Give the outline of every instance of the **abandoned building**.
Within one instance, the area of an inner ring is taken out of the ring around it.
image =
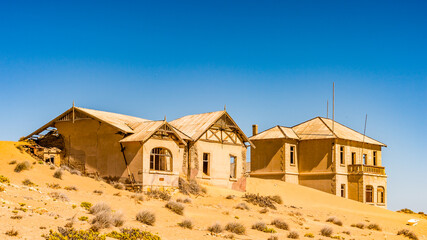
[[[277,179],[306,186],[343,197],[381,207],[387,208],[387,176],[382,164],[381,149],[387,145],[366,136],[328,118],[317,117],[290,128],[288,127],[276,126],[259,133],[257,125],[253,125],[253,136],[249,138],[257,148],[251,148],[251,172],[249,176],[270,179]]]
[[[145,187],[177,187],[179,176],[191,179],[198,179],[209,184],[243,190],[245,187],[246,151],[251,142],[226,111],[220,111],[186,116],[169,122],[165,120],[155,121],[119,114],[77,107],[74,106],[24,138],[34,140],[43,147],[51,149],[54,147],[59,150],[48,154],[54,158],[47,159],[57,164],[65,165],[79,170],[89,175],[94,175],[116,179]]]

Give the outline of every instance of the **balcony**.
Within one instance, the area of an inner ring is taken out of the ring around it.
[[[372,174],[385,175],[385,168],[381,166],[373,166],[358,164],[354,165],[348,165],[348,173],[355,174],[362,174],[367,173]]]

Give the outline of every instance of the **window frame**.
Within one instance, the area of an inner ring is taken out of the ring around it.
[[[373,166],[377,166],[377,151],[373,151]]]
[[[352,162],[352,165],[356,165],[356,158],[357,160],[356,152],[352,152],[352,160],[351,158]]]
[[[374,201],[374,187],[371,185],[366,185],[365,190],[365,202],[368,203],[373,203]],[[367,200],[369,200],[368,196],[370,196],[370,201]],[[371,190],[369,191],[368,192],[368,187]]]
[[[150,171],[171,172],[173,172],[173,157],[172,153],[169,149],[162,147],[154,147],[150,152]],[[169,163],[169,170],[168,167],[168,161]],[[164,165],[165,166],[160,166],[163,165]],[[163,160],[163,164],[162,163]]]
[[[367,158],[367,154],[362,154],[362,161],[363,165],[366,165],[364,166],[368,165],[367,162],[368,164]]]
[[[382,186],[378,186],[377,189],[377,203],[381,204],[385,204],[385,188]]]
[[[202,157],[202,173],[206,175],[206,176],[210,176],[210,164],[211,154],[209,153],[203,152]],[[205,162],[207,165],[207,170],[205,174],[205,171]],[[205,159],[205,154],[207,157],[207,159]]]
[[[345,165],[345,150],[344,146],[340,146],[340,163],[341,165]]]
[[[237,156],[229,154],[231,155],[229,155],[230,157],[230,179],[236,179],[237,177]],[[232,165],[232,163],[231,160],[232,158],[234,162],[234,165],[233,172],[231,167]],[[235,174],[232,174],[233,173]]]
[[[296,165],[295,152],[295,146],[290,146],[290,164],[291,166],[295,166]]]
[[[341,197],[346,198],[346,184],[341,184]]]

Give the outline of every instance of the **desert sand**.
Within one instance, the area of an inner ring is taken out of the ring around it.
[[[299,232],[300,239],[310,239],[303,236],[307,233],[312,233],[315,239],[329,239],[319,234],[320,229],[326,226],[332,227],[334,232],[332,235],[347,239],[409,239],[395,234],[402,229],[408,229],[416,233],[419,239],[426,239],[427,231],[427,221],[422,215],[399,213],[342,198],[301,186],[275,180],[247,179],[247,192],[263,195],[281,195],[283,204],[276,204],[277,209],[263,214],[259,212],[262,208],[248,203],[250,210],[241,210],[233,208],[245,200],[241,197],[245,193],[219,187],[207,186],[207,194],[200,196],[189,196],[193,202],[185,204],[184,216],[178,215],[165,208],[166,201],[145,198],[143,202],[130,198],[135,193],[116,189],[107,183],[83,176],[73,175],[65,170],[62,180],[53,177],[54,170],[47,165],[36,163],[36,159],[14,147],[19,143],[2,141],[0,145],[0,174],[10,179],[10,184],[0,183],[5,190],[0,193],[0,239],[44,239],[41,234],[48,234],[50,229],[56,231],[59,226],[63,226],[73,217],[87,216],[89,220],[94,217],[79,205],[84,201],[93,203],[102,202],[108,203],[114,210],[123,212],[126,220],[123,227],[139,228],[158,235],[163,239],[222,239],[230,233],[225,231],[217,235],[213,235],[207,231],[208,227],[217,222],[224,226],[230,222],[241,222],[246,228],[246,235],[234,235],[234,239],[268,239],[272,234],[251,229],[252,224],[258,221],[263,221],[268,224],[274,219],[281,218],[289,224],[290,230]],[[157,220],[154,226],[148,226],[136,221],[135,216],[141,210],[151,210],[155,212]],[[28,160],[33,168],[18,173],[14,172],[15,164],[8,164],[13,160],[19,162]],[[382,231],[355,228],[349,225],[361,222],[365,224],[376,223],[381,227]],[[48,194],[55,191],[67,194],[69,201],[53,200]],[[191,219],[195,226],[192,230],[180,228],[177,224],[184,219]],[[90,229],[90,222],[76,220],[74,225],[76,229]],[[279,229],[272,225],[268,225],[276,230],[279,239],[287,239],[289,231]],[[343,227],[325,221],[333,215],[343,221]],[[420,220],[417,226],[406,226],[407,219],[415,218]],[[32,180],[38,187],[29,187],[22,184],[25,179]],[[5,232],[12,229],[18,231],[18,236],[14,237],[7,236]],[[172,199],[186,197],[177,190],[172,192]],[[21,208],[20,203],[28,211],[13,213],[16,208]],[[61,189],[51,189],[46,184],[59,184]],[[76,186],[78,191],[68,191],[63,188],[69,186]],[[109,232],[118,228],[102,229],[101,232]],[[20,215],[23,219],[10,219],[15,215]],[[236,195],[235,199],[225,199],[229,195]],[[102,190],[102,195],[94,193],[93,190]],[[350,235],[342,232],[349,231]]]

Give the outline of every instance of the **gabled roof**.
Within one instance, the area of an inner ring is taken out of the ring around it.
[[[176,130],[175,128],[165,121],[144,121],[146,122],[141,122],[133,124],[132,127],[133,128],[135,133],[119,141],[122,142],[144,142],[146,141],[163,126],[167,127],[167,128],[174,133],[181,142],[181,143],[186,144],[184,140],[189,140],[189,137],[182,133]]]
[[[334,124],[334,131],[332,131],[332,120],[328,118],[317,117],[297,125],[292,128],[301,140],[318,139],[336,138],[354,141],[383,146],[387,146],[386,145],[376,140],[366,136],[335,121]]]
[[[299,139],[299,138],[292,128],[285,127],[276,125],[275,127],[266,130],[255,135],[249,138],[250,140],[254,140],[273,139],[287,138],[292,139]]]

